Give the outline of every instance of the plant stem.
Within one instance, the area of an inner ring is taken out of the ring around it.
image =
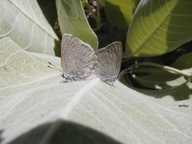
[[[143,63],[139,63],[133,66],[133,67],[140,66],[151,66],[158,67],[159,68],[167,71],[174,74],[178,74],[183,76],[186,77],[192,77],[192,74],[188,73],[178,69],[171,67],[158,64],[154,63],[144,62]]]
[[[99,30],[102,24],[101,23],[100,10],[100,5],[99,1],[97,1],[96,12],[93,11],[89,3],[87,2],[86,1],[86,5],[88,9],[88,10],[92,15],[96,22],[96,27],[95,32],[96,30],[97,32],[98,28]]]
[[[100,11],[100,7],[101,5],[99,1],[97,1],[97,6],[96,10],[97,14],[97,18],[96,16],[97,20],[96,18],[97,28],[95,29],[100,29],[101,25],[101,20]]]

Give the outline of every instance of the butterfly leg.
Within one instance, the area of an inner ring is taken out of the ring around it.
[[[70,78],[70,81],[76,81],[76,79],[74,78]]]

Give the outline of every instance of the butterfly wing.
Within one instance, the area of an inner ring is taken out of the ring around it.
[[[122,53],[122,46],[121,42],[115,42],[111,44],[110,44],[106,47],[98,50],[96,51],[97,61],[97,62],[94,67],[96,75],[98,75],[101,79],[102,80],[107,83],[113,84],[113,82],[117,79],[120,69],[121,65]]]
[[[85,43],[79,39],[75,37],[74,37],[70,34],[64,34],[62,38],[61,47],[61,66],[63,73],[64,77],[67,79],[81,79],[86,77],[90,75],[90,72],[94,64],[95,64],[96,58],[95,54],[91,46]]]

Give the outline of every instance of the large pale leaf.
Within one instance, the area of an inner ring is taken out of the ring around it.
[[[4,144],[8,142],[20,144],[23,143],[59,143],[57,142],[76,143],[80,142],[85,143],[130,143],[190,143],[192,139],[191,131],[192,123],[192,104],[191,93],[186,100],[179,101],[175,101],[174,96],[179,94],[182,95],[182,89],[172,89],[163,92],[148,93],[149,96],[140,93],[127,87],[118,81],[115,82],[114,87],[104,83],[99,79],[92,76],[86,80],[64,83],[60,83],[61,79],[59,72],[47,67],[47,61],[50,61],[59,67],[60,59],[55,57],[25,51],[15,44],[8,37],[0,41],[7,49],[0,48],[1,57],[0,70],[0,84],[0,111],[1,115],[0,120],[0,127],[2,142]],[[187,105],[190,107],[178,107]]]
[[[38,3],[34,0],[27,1],[25,0],[18,0],[20,1],[14,0],[1,0],[0,7],[0,39],[4,39],[6,38],[10,39],[10,40],[14,46],[19,46],[19,47],[28,51],[43,53],[52,54],[50,55],[55,55],[54,48],[56,48],[56,44],[58,40],[58,39],[54,32],[45,18],[42,13],[40,7],[39,9]],[[6,45],[2,45],[4,46],[2,47],[6,49]],[[2,46],[0,42],[1,48]]]
[[[83,41],[89,44],[96,50],[98,47],[98,41],[96,36],[90,27],[90,26],[85,16],[83,8],[81,2],[81,0],[56,0],[56,4],[58,16],[59,23],[62,34],[65,33],[70,33],[79,38]]]
[[[163,54],[167,52],[171,51],[183,44],[191,40],[192,38],[192,25],[191,27],[192,19],[192,9],[191,11],[192,4],[192,0],[183,0],[185,1],[179,0],[142,0],[137,8],[132,22],[129,29],[127,36],[126,48],[125,57],[132,56],[151,56]]]

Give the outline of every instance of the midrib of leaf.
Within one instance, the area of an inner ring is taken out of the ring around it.
[[[137,49],[138,50],[134,50],[136,51],[131,54],[134,55],[141,49],[142,49],[143,45],[145,45],[145,43],[151,39],[151,38],[161,27],[168,18],[170,15],[170,13],[178,2],[175,2],[175,5],[173,5],[172,9],[168,9],[171,11],[168,11],[168,13],[166,17],[165,16],[161,23],[158,24],[160,25],[157,25],[156,29],[153,30],[148,36],[147,38],[146,36],[146,38],[140,45]]]
[[[99,79],[95,79],[93,80],[85,86],[79,90],[76,94],[71,100],[65,107],[65,108],[62,113],[59,117],[63,119],[63,118],[66,119],[68,115],[73,109],[73,107],[77,104],[87,91],[91,90],[99,81]]]
[[[55,39],[55,37],[53,36],[40,25],[37,23],[35,23],[37,22],[32,19],[31,18],[31,17],[27,15],[24,11],[21,11],[23,10],[19,8],[15,3],[10,0],[8,0],[12,5],[18,9],[18,11],[19,11],[27,18],[31,21],[36,25],[38,26],[36,27],[38,27],[52,38]]]
[[[86,92],[92,89],[96,85],[97,85],[98,82],[99,84],[99,79],[95,79],[93,80],[85,86],[80,89],[70,101],[64,108],[64,109],[60,115],[59,117],[58,115],[58,120],[54,123],[53,124],[49,129],[43,138],[41,142],[42,143],[48,143],[50,139],[55,132],[58,128],[59,127],[61,122],[63,122],[60,120],[68,120],[68,116],[75,106],[75,105],[79,103],[79,102]]]

